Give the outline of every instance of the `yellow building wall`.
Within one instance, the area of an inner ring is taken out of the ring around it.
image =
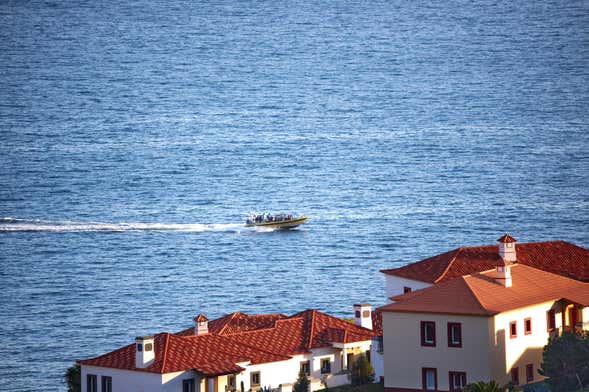
[[[510,372],[512,368],[518,367],[520,385],[544,379],[537,372],[542,360],[543,347],[548,343],[549,333],[547,329],[547,313],[551,308],[555,309],[556,328],[562,327],[562,316],[560,304],[553,301],[498,314],[493,319],[493,325],[494,335],[492,340],[493,344],[493,367],[492,378],[496,380],[501,384],[511,380]],[[534,381],[526,381],[526,364],[533,364]],[[527,317],[532,319],[532,330],[531,334],[526,335],[524,329],[524,321]],[[510,325],[511,321],[516,321],[517,336],[510,339]]]
[[[491,366],[490,362],[492,357],[490,343],[493,325],[491,317],[463,316],[456,315],[383,312],[383,334],[385,387],[422,389],[422,367],[437,368],[438,390],[449,391],[449,371],[466,372],[468,382],[489,379]],[[421,347],[420,321],[434,321],[436,325],[436,347]],[[447,336],[447,322],[456,322],[462,324],[462,348],[448,347]]]

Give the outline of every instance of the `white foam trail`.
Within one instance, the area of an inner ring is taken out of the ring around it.
[[[91,222],[59,221],[52,221],[25,219],[8,218],[0,218],[0,232],[35,231],[68,232],[114,232],[137,231],[166,231],[189,232],[201,232],[214,231],[218,232],[271,231],[266,228],[258,228],[246,227],[241,223],[200,224],[198,223],[147,223],[133,222],[129,223],[125,222],[119,223]]]

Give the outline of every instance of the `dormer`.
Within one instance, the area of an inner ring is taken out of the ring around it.
[[[142,336],[140,337],[136,337],[135,342],[135,364],[136,368],[145,368],[151,365],[154,361],[155,357],[154,340],[154,336]]]
[[[208,332],[208,319],[205,315],[201,313],[193,319],[195,323],[194,331],[195,335],[199,336],[200,335],[207,334]]]
[[[512,263],[517,260],[516,255],[515,242],[518,241],[507,233],[501,237],[497,240],[499,243],[499,256],[505,261]]]

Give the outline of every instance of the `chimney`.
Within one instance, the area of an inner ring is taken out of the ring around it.
[[[517,261],[516,257],[515,242],[518,241],[507,233],[501,237],[497,240],[499,243],[499,254],[502,259],[507,262],[513,263]]]
[[[496,266],[496,270],[494,276],[495,282],[505,287],[512,287],[511,267],[511,263],[507,260],[501,259]]]
[[[372,329],[372,319],[371,304],[365,303],[359,304],[354,304],[354,324],[368,329]]]
[[[208,318],[202,313],[192,319],[195,321],[194,334],[198,336],[200,335],[207,334],[208,332]]]
[[[136,349],[135,358],[135,364],[136,368],[145,368],[151,365],[155,359],[154,340],[154,336],[145,336],[141,337],[136,337],[135,342]]]

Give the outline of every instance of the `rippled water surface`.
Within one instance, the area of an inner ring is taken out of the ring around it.
[[[356,301],[384,302],[384,279],[377,270],[400,265],[462,245],[492,243],[507,230],[522,241],[565,239],[589,247],[589,3],[580,1],[508,2],[343,1],[307,2],[99,2],[1,1],[0,10],[0,391],[65,390],[61,375],[74,360],[100,354],[130,342],[137,335],[184,328],[199,311],[213,318],[232,311],[289,313],[312,307],[347,317]],[[260,209],[308,214],[309,223],[291,232],[256,231],[241,226],[247,212]]]

